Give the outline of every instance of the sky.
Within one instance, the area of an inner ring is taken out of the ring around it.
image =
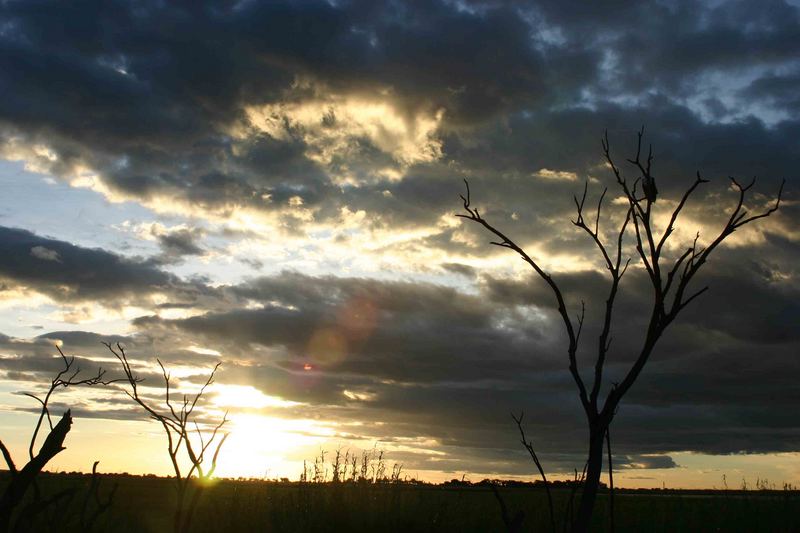
[[[156,356],[172,371],[174,388],[194,392],[217,362],[223,363],[200,409],[206,423],[229,411],[229,438],[220,454],[218,475],[298,478],[303,462],[324,449],[381,450],[422,480],[535,477],[509,413],[525,412],[525,429],[552,478],[568,476],[586,460],[587,428],[568,368],[565,333],[548,288],[513,252],[492,246],[481,227],[456,217],[468,178],[474,207],[526,249],[563,288],[572,315],[586,301],[586,329],[577,362],[589,379],[609,276],[589,237],[571,224],[574,197],[588,183],[591,203],[608,187],[600,228],[607,239],[625,213],[621,195],[603,158],[600,139],[607,130],[612,154],[632,181],[637,131],[644,125],[659,191],[655,219],[660,228],[698,170],[708,180],[688,204],[666,251],[678,255],[699,233],[701,245],[716,236],[737,199],[728,178],[758,179],[745,207],[758,212],[773,202],[781,180],[786,180],[780,211],[735,233],[712,257],[695,283],[711,287],[669,329],[611,425],[617,484],[632,487],[716,487],[764,479],[800,484],[800,270],[800,180],[800,4],[786,1],[503,2],[499,1],[255,1],[178,3],[2,1],[0,13],[0,437],[22,461],[39,406],[23,392],[41,393],[60,367],[56,343],[87,373],[101,366],[114,378],[120,366],[101,342],[119,342],[127,349],[148,398],[156,402],[163,389]],[[54,414],[70,407],[76,419],[64,450],[49,466],[54,470],[87,470],[99,459],[101,471],[169,474],[161,427],[146,418],[117,385],[58,390],[51,401]],[[641,343],[651,296],[642,264],[633,260],[618,301],[603,393],[623,377]]]

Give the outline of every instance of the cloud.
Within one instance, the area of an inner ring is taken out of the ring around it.
[[[97,302],[102,305],[113,307],[150,302],[149,298],[157,294],[169,295],[168,297],[192,301],[199,297],[198,290],[202,288],[198,283],[188,283],[160,269],[148,260],[126,258],[104,250],[85,248],[54,239],[39,236],[25,230],[0,226],[0,277],[10,286],[35,291],[63,303]]]
[[[459,263],[443,263],[441,266],[444,270],[470,278],[475,277],[477,273],[477,269],[468,265],[463,264]]]
[[[561,180],[570,181],[575,181],[578,179],[576,173],[567,171],[558,171],[552,170],[545,168],[543,168],[534,174],[538,177],[545,179]]]
[[[476,296],[443,287],[331,277],[314,278],[288,272],[228,288],[251,306],[181,320],[139,319],[136,326],[152,338],[189,339],[217,348],[229,362],[222,378],[252,385],[266,394],[325,408],[333,419],[357,421],[381,419],[397,429],[387,436],[424,435],[460,449],[492,447],[492,442],[509,430],[503,413],[525,409],[533,434],[548,435],[542,450],[556,461],[555,451],[580,455],[581,412],[566,368],[563,337],[551,294],[537,281],[509,287],[489,278]],[[791,435],[797,431],[791,417],[796,399],[785,395],[780,409],[775,404],[776,390],[791,390],[786,363],[797,342],[787,325],[777,326],[784,336],[771,339],[762,334],[771,322],[755,323],[761,334],[743,335],[747,314],[721,328],[714,315],[732,304],[709,297],[700,302],[696,313],[679,322],[665,337],[642,378],[620,409],[615,449],[622,453],[662,454],[684,450],[712,453],[787,451],[785,444],[753,429],[767,422],[776,431]],[[644,323],[629,319],[645,298],[636,287],[621,300],[606,384],[620,379],[632,360]],[[597,273],[558,277],[571,301],[578,290],[599,311],[605,284]],[[744,293],[759,298],[765,289],[754,287],[740,294],[740,305],[749,305]],[[763,354],[758,364],[744,362],[754,350]],[[595,337],[594,321],[587,326],[586,338]],[[581,365],[584,369],[593,361],[582,351]],[[770,385],[769,391],[752,387],[753,381]]]
[[[619,468],[624,470],[655,469],[663,469],[678,468],[679,466],[669,455],[641,455],[639,456],[633,456],[617,457],[613,459],[615,468]]]
[[[535,280],[513,283],[485,277],[476,294],[419,282],[390,282],[359,278],[315,277],[289,272],[222,288],[225,303],[201,316],[170,320],[153,316],[135,320],[138,335],[118,338],[138,360],[157,354],[171,367],[187,365],[198,372],[219,358],[225,362],[218,382],[249,389],[286,404],[277,416],[302,418],[314,415],[358,430],[341,438],[392,442],[413,437],[436,443],[436,448],[449,451],[452,469],[468,469],[478,462],[498,472],[514,474],[527,459],[519,451],[507,412],[527,412],[526,423],[550,469],[568,471],[581,461],[584,422],[566,366],[563,337],[550,294]],[[755,321],[753,328],[773,327],[784,332],[776,338],[740,333],[749,317],[740,317],[741,322],[716,322],[714,315],[732,304],[709,297],[701,301],[697,313],[680,322],[669,332],[639,381],[621,406],[613,435],[620,468],[674,468],[669,452],[725,453],[790,451],[797,430],[792,414],[796,409],[791,366],[797,341],[790,327]],[[52,341],[57,338],[72,352],[102,358],[101,335],[78,332],[52,332],[29,343],[4,337],[0,367],[15,379],[38,380],[52,369]],[[617,379],[630,362],[642,321],[628,319],[643,299],[636,274],[629,273],[634,290],[622,296],[606,383]],[[557,277],[573,303],[578,292],[596,307],[602,300],[604,283],[600,274],[589,272]],[[768,286],[755,285],[739,294],[740,306],[759,299]],[[426,465],[424,455],[409,454],[409,464]],[[596,335],[591,323],[585,333],[587,340]],[[582,351],[581,367],[591,362]],[[761,353],[757,363],[751,359],[754,352]],[[108,416],[129,416],[110,410]]]
[[[161,250],[161,254],[153,260],[163,264],[178,263],[190,256],[203,256],[207,251],[199,244],[207,234],[202,228],[183,225],[167,227],[160,223],[155,223],[135,225],[134,231],[140,234],[144,240],[156,240]]]
[[[780,110],[796,115],[800,107],[800,100],[795,91],[792,90],[800,80],[800,73],[796,72],[790,73],[772,74],[757,78],[751,82],[748,86],[740,90],[740,95],[742,98],[753,99],[763,102]]]
[[[37,258],[47,261],[61,262],[59,254],[55,251],[42,246],[34,246],[31,250],[31,255]]]
[[[688,17],[685,5],[618,3],[607,10],[579,10],[548,1],[530,5],[430,2],[402,8],[390,3],[281,2],[195,9],[168,6],[141,8],[125,3],[99,19],[73,7],[53,6],[46,16],[15,3],[2,7],[8,30],[2,37],[6,92],[14,97],[0,106],[2,154],[116,200],[134,200],[167,215],[192,215],[246,231],[255,228],[273,242],[334,232],[340,245],[377,259],[388,251],[372,245],[391,233],[412,235],[400,252],[420,270],[445,252],[485,256],[496,252],[461,245],[469,232],[442,223],[457,207],[461,176],[469,177],[486,212],[510,218],[509,227],[524,240],[545,235],[558,247],[578,178],[609,179],[600,159],[598,137],[608,128],[619,159],[630,155],[635,131],[645,122],[652,134],[661,195],[679,190],[698,168],[707,176],[758,175],[768,182],[791,175],[800,162],[791,141],[799,127],[796,115],[768,113],[755,104],[757,87],[793,72],[791,24],[798,10],[776,1],[757,13],[739,3],[697,7],[697,16]],[[712,98],[724,109],[746,109],[743,113],[710,118],[700,103]],[[199,252],[184,237],[163,256],[166,262],[178,261],[181,251]],[[735,89],[709,88],[720,71],[739,76]],[[63,31],[45,31],[63,17],[93,20]],[[358,226],[340,230],[342,213],[360,213]],[[300,42],[288,29],[300,23],[308,29]],[[693,21],[675,38],[675,20]],[[732,58],[742,60],[740,77]],[[87,46],[85,35],[98,36]]]
[[[374,101],[353,99],[329,98],[329,100],[271,104],[258,108],[245,109],[251,127],[277,140],[288,141],[299,138],[305,146],[305,157],[325,167],[336,185],[356,185],[400,180],[408,166],[418,163],[434,161],[442,157],[441,142],[435,134],[444,114],[440,111],[430,115],[407,116],[380,99]]]

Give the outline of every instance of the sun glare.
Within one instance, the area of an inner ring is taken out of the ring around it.
[[[221,408],[247,408],[258,409],[272,407],[278,408],[296,406],[300,403],[286,400],[273,396],[266,395],[254,387],[247,385],[234,385],[216,384],[214,387],[214,403]]]
[[[336,433],[332,425],[324,424],[312,420],[294,419],[285,419],[246,414],[235,414],[230,417],[232,422],[229,428],[230,434],[225,443],[223,453],[220,454],[218,476],[229,477],[282,477],[297,478],[302,467],[302,458],[293,455],[308,449],[309,459],[314,453],[315,449]]]

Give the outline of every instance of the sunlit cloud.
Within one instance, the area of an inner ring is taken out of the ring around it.
[[[8,286],[0,280],[0,284],[3,288],[0,292],[0,309],[8,309],[37,308],[54,302],[52,299],[36,291],[23,286],[14,285]]]
[[[574,181],[578,181],[578,177],[575,172],[567,171],[561,171],[542,168],[533,175],[543,179],[552,180]]]
[[[443,118],[443,111],[411,115],[401,112],[387,100],[370,100],[354,97],[330,97],[289,103],[268,104],[260,107],[249,107],[245,110],[251,127],[276,139],[285,141],[297,136],[306,146],[306,155],[330,170],[336,184],[354,186],[384,181],[402,180],[404,169],[413,164],[434,161],[442,157],[441,141],[435,136]],[[352,167],[352,163],[366,156],[362,152],[370,148],[363,145],[365,140],[392,159],[392,165],[379,164],[364,172]],[[242,138],[249,133],[241,128],[237,133]]]

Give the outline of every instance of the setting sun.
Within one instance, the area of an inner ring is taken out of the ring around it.
[[[303,459],[312,459],[319,450],[320,445],[335,434],[335,429],[332,424],[299,419],[290,420],[264,416],[245,414],[231,414],[230,435],[225,444],[225,454],[221,457],[217,475],[222,476],[235,477],[296,478],[302,470]],[[303,455],[304,450],[308,455]]]

